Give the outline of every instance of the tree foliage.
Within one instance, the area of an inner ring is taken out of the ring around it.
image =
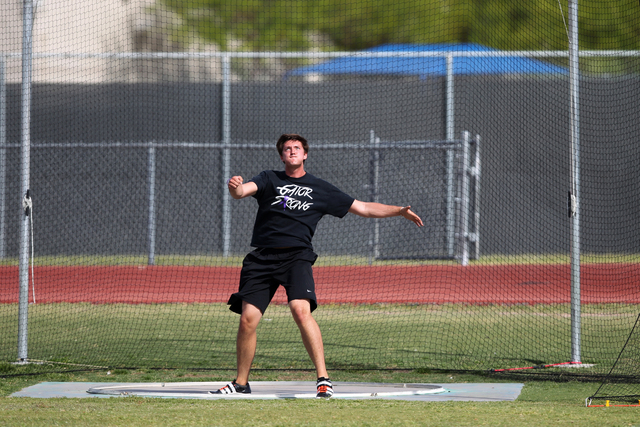
[[[339,50],[358,50],[386,43],[412,43],[475,42],[501,49],[515,50],[566,49],[568,45],[568,0],[530,0],[524,1],[502,0],[169,0],[162,1],[181,16],[185,24],[205,39],[218,44],[223,49],[234,48],[235,43],[245,50],[305,50],[311,47]],[[580,49],[640,49],[640,6],[637,0],[579,0]]]

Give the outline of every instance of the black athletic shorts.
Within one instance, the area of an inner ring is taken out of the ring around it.
[[[228,302],[230,310],[238,314],[242,314],[242,301],[245,301],[259,308],[263,315],[280,285],[285,288],[289,302],[296,299],[310,299],[311,311],[315,310],[317,306],[314,281],[312,271],[312,267],[317,257],[311,248],[259,248],[249,253],[244,259],[241,273],[239,291],[231,295]]]

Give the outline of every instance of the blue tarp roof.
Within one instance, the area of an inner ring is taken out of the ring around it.
[[[287,76],[299,76],[309,74],[326,74],[395,75],[401,76],[416,75],[425,78],[431,76],[446,76],[446,57],[358,57],[357,53],[352,57],[339,58],[314,65],[297,68],[287,73]],[[454,75],[503,74],[567,74],[567,68],[553,65],[543,61],[515,56],[504,57],[454,57],[453,66]],[[369,49],[361,52],[466,52],[499,51],[482,45],[470,43],[460,44],[388,44]]]

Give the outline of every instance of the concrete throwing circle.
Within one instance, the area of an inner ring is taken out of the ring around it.
[[[221,395],[208,393],[224,386],[227,382],[197,382],[120,384],[112,386],[103,386],[91,388],[86,393],[106,395],[173,398],[202,399],[316,399],[315,382],[297,381],[256,381],[250,383],[252,390],[252,394],[243,394]],[[447,392],[444,388],[438,385],[415,383],[376,383],[334,382],[334,399],[374,399],[413,398]]]

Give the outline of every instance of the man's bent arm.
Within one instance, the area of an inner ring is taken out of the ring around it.
[[[227,184],[230,195],[235,199],[240,199],[254,195],[258,191],[257,185],[253,182],[243,183],[243,178],[240,176],[234,176],[227,181]]]
[[[411,211],[410,206],[401,207],[371,202],[363,202],[355,199],[349,210],[352,213],[367,218],[384,218],[397,216],[401,216],[413,222],[418,226],[423,226],[423,222],[418,215]]]

